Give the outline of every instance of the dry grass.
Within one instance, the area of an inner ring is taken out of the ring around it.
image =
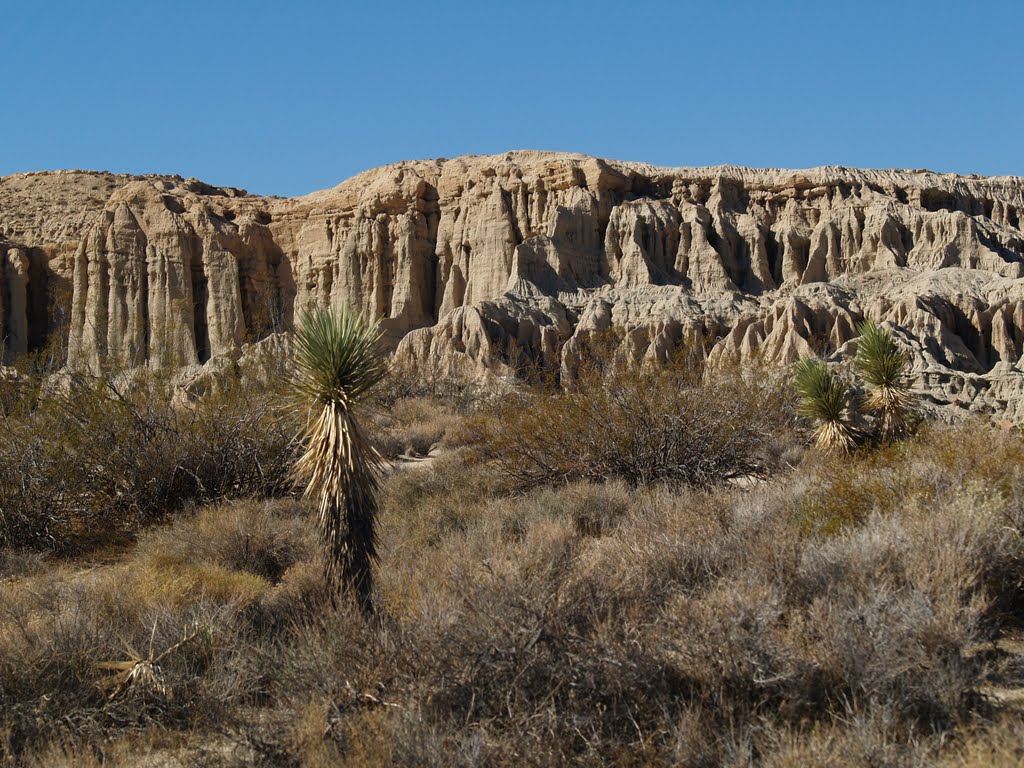
[[[146,531],[114,562],[49,561],[6,553],[0,583],[0,762],[42,765],[166,764],[233,765],[441,765],[971,766],[1019,764],[1024,748],[1014,715],[980,693],[990,686],[1024,686],[1024,661],[993,650],[992,639],[1019,632],[1024,581],[1024,439],[977,424],[930,428],[905,443],[840,459],[805,458],[798,468],[749,487],[694,488],[574,479],[565,485],[522,488],[488,458],[484,412],[472,416],[452,405],[465,433],[430,466],[391,473],[383,487],[377,623],[366,624],[352,609],[331,610],[318,571],[312,512],[293,500],[216,504]],[[156,661],[162,686],[130,685],[112,697],[98,664],[134,658]],[[397,409],[407,424],[434,419],[435,402],[416,399]]]
[[[449,428],[461,419],[449,404],[434,398],[414,397],[396,401],[387,411],[376,409],[371,410],[371,428],[374,445],[383,456],[392,459],[402,456],[423,457],[439,446]]]

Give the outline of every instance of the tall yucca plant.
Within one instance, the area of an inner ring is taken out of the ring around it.
[[[880,436],[886,440],[897,439],[908,432],[908,421],[912,408],[912,402],[906,381],[909,362],[908,356],[896,346],[890,332],[870,321],[866,321],[858,327],[860,337],[857,341],[855,364],[869,391],[863,409],[878,416]]]
[[[304,451],[292,470],[295,481],[305,487],[304,496],[318,501],[318,522],[325,576],[333,598],[347,590],[352,591],[365,615],[372,615],[372,568],[377,558],[375,525],[378,508],[379,474],[384,462],[370,443],[352,411],[356,401],[384,377],[386,369],[378,331],[356,314],[319,308],[303,316],[295,335],[296,374],[293,389],[308,412],[302,435]]]
[[[816,445],[825,452],[849,452],[856,445],[856,431],[848,416],[849,399],[846,385],[822,362],[809,358],[802,358],[795,364],[795,383],[800,399],[798,411],[801,415],[816,420],[818,425],[815,431]]]

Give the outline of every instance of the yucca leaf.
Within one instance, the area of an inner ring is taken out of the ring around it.
[[[908,365],[907,355],[895,345],[890,332],[870,321],[866,321],[858,327],[860,337],[857,341],[857,351],[855,363],[865,382],[876,387],[889,387],[898,386],[902,381]]]
[[[317,402],[347,405],[369,390],[383,378],[387,370],[380,346],[380,333],[375,327],[355,314],[319,308],[308,312],[301,320],[295,336],[295,354],[297,366],[296,388],[299,393]]]
[[[796,363],[796,388],[800,396],[799,413],[807,417],[824,420],[836,420],[841,418],[848,405],[847,389],[824,363],[808,358],[803,358]]]
[[[912,402],[906,381],[909,362],[908,355],[897,347],[890,332],[871,321],[866,321],[858,327],[859,335],[855,365],[868,387],[870,393],[865,401],[865,409],[879,417],[879,430],[882,438],[888,440],[903,436],[908,429],[907,422],[912,409]]]
[[[856,432],[847,417],[849,402],[848,389],[844,382],[822,362],[809,358],[801,358],[795,365],[795,385],[800,398],[798,413],[819,422],[815,433],[817,446],[826,452],[835,451],[848,452],[856,444]]]

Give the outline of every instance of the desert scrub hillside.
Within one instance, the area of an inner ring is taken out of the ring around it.
[[[422,391],[382,397],[369,430],[393,433],[394,451],[420,453],[440,443],[435,459],[391,472],[383,481],[375,620],[368,622],[347,602],[333,610],[322,584],[310,509],[292,498],[262,499],[263,490],[240,485],[241,501],[226,492],[163,513],[113,556],[102,551],[67,557],[7,546],[0,561],[0,746],[4,763],[47,766],[114,765],[879,765],[1019,765],[1024,756],[1015,699],[1024,680],[1024,660],[1014,652],[1024,613],[1024,439],[979,423],[924,426],[913,439],[832,459],[805,449],[784,390],[732,380],[711,386],[669,372],[666,378],[620,378],[592,398],[601,407],[589,412],[581,395],[534,391],[495,401],[442,400]],[[714,398],[728,385],[736,396]]]
[[[169,375],[120,372],[101,378],[43,372],[0,378],[0,547],[67,554],[85,551],[194,507],[227,499],[287,497],[296,494],[289,476],[298,451],[296,439],[303,417],[288,397],[286,372],[256,387],[234,377],[223,377],[200,396],[188,396]],[[441,399],[398,376],[365,408],[374,444],[385,458],[425,456],[477,398],[469,393]]]
[[[65,552],[90,546],[95,538],[131,531],[173,512],[233,496],[277,496],[290,492],[286,474],[294,451],[291,420],[278,414],[278,397],[271,391],[252,393],[238,381],[225,380],[224,385],[198,399],[181,398],[170,379],[154,375],[115,375],[102,379],[68,375],[0,379],[0,546]]]

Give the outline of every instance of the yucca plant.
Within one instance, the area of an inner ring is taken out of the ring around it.
[[[857,430],[848,418],[849,398],[846,384],[822,362],[811,358],[802,358],[795,364],[795,383],[800,399],[798,411],[801,415],[818,421],[815,433],[817,447],[823,451],[847,453],[855,447],[857,439]]]
[[[869,391],[864,403],[864,410],[877,416],[879,420],[879,434],[883,440],[892,440],[904,436],[908,430],[908,422],[912,409],[912,400],[906,382],[909,360],[905,352],[897,348],[889,331],[870,321],[866,321],[857,328],[861,336],[857,341],[857,352],[854,362]]]
[[[347,591],[353,594],[365,616],[372,614],[372,570],[377,558],[375,525],[378,508],[379,475],[384,461],[369,442],[352,409],[360,397],[381,381],[387,371],[377,329],[358,315],[343,311],[318,309],[304,315],[295,334],[296,372],[293,389],[308,412],[301,437],[304,449],[293,470],[294,480],[305,487],[304,496],[318,500],[318,523],[325,577],[333,599]]]

